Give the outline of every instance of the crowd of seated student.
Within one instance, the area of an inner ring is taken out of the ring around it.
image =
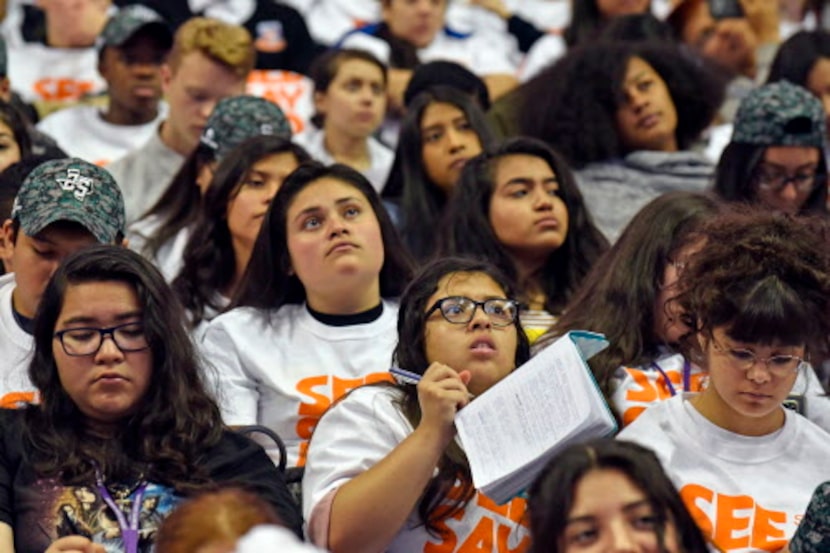
[[[18,0],[6,2],[0,44],[0,405],[0,463],[0,552],[239,552],[280,545],[287,551],[587,551],[822,551],[830,539],[827,509],[830,402],[826,390],[830,360],[830,226],[827,175],[830,67],[830,2],[738,0],[739,12],[725,17],[707,0],[259,0],[243,1]],[[456,413],[562,334],[581,329],[604,333],[610,345],[588,364],[619,424],[621,435],[574,446],[552,460],[525,496],[499,507],[473,486],[469,463],[452,424]],[[258,444],[229,430],[252,424],[275,431],[288,448]],[[422,378],[417,384],[396,381],[388,369],[396,364]],[[300,483],[286,484],[279,455]],[[735,514],[738,509],[754,511],[751,523]]]

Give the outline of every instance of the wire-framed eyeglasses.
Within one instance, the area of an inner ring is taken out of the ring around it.
[[[519,303],[514,300],[503,298],[494,298],[483,301],[478,301],[462,296],[452,296],[438,299],[427,312],[427,317],[439,309],[444,319],[453,324],[467,324],[473,319],[476,309],[480,307],[494,326],[507,326],[515,322],[519,311]]]
[[[777,377],[786,377],[799,369],[804,361],[800,356],[781,354],[764,358],[757,355],[752,351],[746,349],[725,347],[712,340],[713,347],[726,357],[733,368],[743,372],[747,372],[759,362],[764,364],[767,371],[771,374]]]
[[[105,337],[110,336],[117,347],[123,352],[134,352],[143,350],[149,347],[142,322],[131,322],[105,328],[89,327],[81,327],[62,330],[54,333],[53,337],[59,341],[65,353],[70,356],[84,356],[95,355],[101,347]]]

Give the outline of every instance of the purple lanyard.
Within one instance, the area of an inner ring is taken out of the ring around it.
[[[97,488],[102,499],[111,510],[116,517],[119,526],[121,530],[121,534],[125,549],[125,553],[138,553],[138,549],[141,507],[144,494],[148,485],[147,482],[142,481],[136,490],[131,510],[129,525],[122,511],[115,502],[104,484],[103,478],[100,471],[96,470],[96,474]]]
[[[677,392],[666,372],[660,366],[656,361],[652,361],[651,367],[657,370],[663,377],[671,396],[675,396]],[[688,392],[690,385],[690,374],[691,368],[688,360],[684,359],[682,376],[683,390]]]

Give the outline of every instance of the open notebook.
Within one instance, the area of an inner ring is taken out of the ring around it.
[[[456,416],[456,428],[470,463],[474,486],[500,505],[525,490],[554,455],[571,444],[614,433],[618,427],[585,361],[609,345],[603,335],[584,331],[572,331],[561,337],[459,411]]]

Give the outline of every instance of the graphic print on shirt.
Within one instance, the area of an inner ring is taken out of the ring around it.
[[[309,440],[319,419],[334,401],[340,398],[348,392],[362,385],[385,381],[393,382],[390,372],[383,373],[372,373],[361,378],[345,378],[329,375],[322,375],[304,378],[296,383],[296,391],[302,399],[298,407],[296,433],[300,440],[297,466],[305,466]]]
[[[697,484],[687,484],[679,491],[687,508],[704,535],[721,551],[777,551],[784,547],[800,521],[801,516],[789,516],[787,512],[774,510],[762,505],[749,495],[731,495],[719,493],[705,486]]]
[[[677,394],[684,392],[698,392],[702,390],[706,375],[702,370],[694,365],[690,366],[688,379],[689,383],[688,390],[684,389],[682,356],[674,356],[669,358],[658,360],[662,371],[654,370],[647,367],[622,367],[615,376],[620,382],[619,386],[613,396],[614,407],[622,416],[623,426],[629,425],[650,406],[656,402],[668,399],[674,395],[672,391]]]
[[[530,544],[529,528],[525,519],[526,500],[517,497],[502,505],[498,505],[486,496],[477,492],[465,509],[439,524],[441,538],[431,537],[429,542],[424,545],[423,553],[473,553],[478,552],[519,553],[527,550]],[[481,513],[477,519],[463,525],[458,522],[470,515],[473,509]],[[448,499],[458,498],[461,489],[457,484],[450,492]]]
[[[121,533],[122,529],[116,516],[101,498],[94,486],[67,487],[58,483],[56,479],[43,479],[22,493],[20,499],[24,509],[15,528],[16,540],[26,550],[44,550],[58,538],[71,535],[81,535],[105,547],[107,553],[122,553],[124,549]],[[181,499],[169,488],[150,483],[143,494],[138,519],[138,553],[152,553],[156,533],[163,520],[167,517]],[[136,486],[107,486],[129,525],[136,494]]]

